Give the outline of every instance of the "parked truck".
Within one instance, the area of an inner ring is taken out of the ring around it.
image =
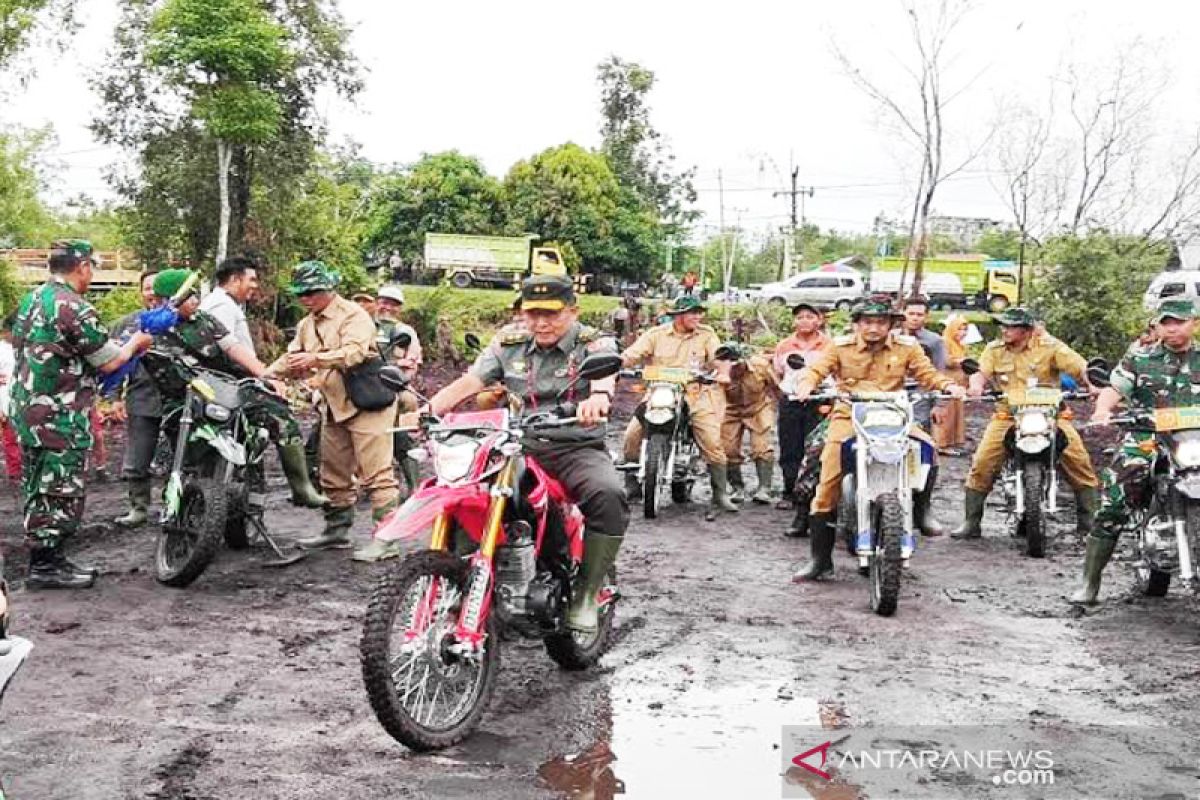
[[[921,294],[929,298],[930,305],[936,308],[956,308],[985,309],[995,312],[1019,303],[1019,274],[1013,262],[988,259],[981,255],[970,254],[959,256],[950,255],[928,258],[924,260]],[[903,292],[908,294],[912,286],[915,261],[910,260],[906,272],[904,257],[881,257],[874,260],[869,278],[869,288],[872,293],[896,294],[901,291],[901,275],[904,281]]]
[[[457,288],[477,286],[511,288],[529,274],[568,274],[561,252],[554,246],[535,246],[538,236],[528,235],[511,237],[434,233],[427,233],[425,238],[424,267],[426,271],[439,274]]]

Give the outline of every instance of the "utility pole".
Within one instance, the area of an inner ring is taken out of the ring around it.
[[[805,216],[804,209],[804,196],[812,197],[814,193],[814,187],[797,187],[799,168],[795,166],[790,173],[791,187],[790,191],[778,191],[773,193],[773,197],[778,197],[784,195],[790,196],[790,229],[788,239],[785,243],[785,268],[788,275],[779,278],[789,277],[796,272],[793,252],[796,248],[796,239],[798,227],[797,210],[797,198],[799,198],[799,228],[802,237]],[[801,263],[804,261],[802,239],[799,250]]]

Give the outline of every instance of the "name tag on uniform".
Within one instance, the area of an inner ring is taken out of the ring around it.
[[[519,360],[511,363],[510,367],[513,372],[520,374],[525,372],[526,368],[526,362]]]

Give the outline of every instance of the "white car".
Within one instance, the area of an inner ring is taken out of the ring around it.
[[[1162,272],[1152,280],[1143,298],[1144,308],[1149,311],[1154,311],[1163,300],[1171,299],[1188,300],[1194,303],[1200,300],[1200,271],[1184,270]]]
[[[805,302],[821,307],[847,310],[867,292],[862,277],[856,273],[808,272],[779,282],[764,284],[759,293],[759,298],[768,303],[790,306]]]

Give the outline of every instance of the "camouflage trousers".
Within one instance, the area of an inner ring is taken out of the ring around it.
[[[1132,510],[1145,508],[1150,499],[1150,484],[1153,450],[1154,435],[1149,433],[1128,433],[1118,447],[1111,463],[1101,474],[1101,506],[1096,516],[1094,537],[1116,540],[1122,532],[1132,532],[1133,527]],[[1142,442],[1149,442],[1149,453],[1140,446]]]
[[[85,477],[89,451],[79,449],[53,450],[42,448],[22,447],[23,471],[22,486],[24,509],[24,528],[27,536],[33,543],[44,547],[57,548],[78,530],[83,516],[85,500]]]
[[[805,445],[795,489],[795,495],[803,502],[810,502],[816,490],[819,480],[821,463],[820,459],[827,437],[829,426],[829,416],[823,416],[805,440]]]

